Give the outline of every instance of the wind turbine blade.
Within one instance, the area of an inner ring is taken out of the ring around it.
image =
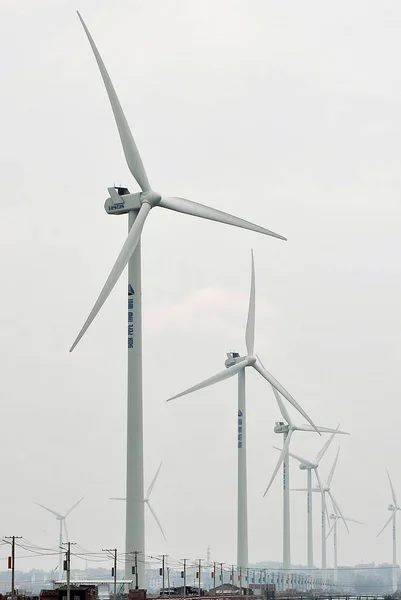
[[[65,517],[69,515],[80,503],[84,498],[84,496],[82,496],[75,504],[71,506],[68,510],[65,515]]]
[[[336,522],[337,519],[335,519],[329,531],[326,536],[326,539],[328,539],[328,538],[334,529]]]
[[[392,520],[393,518],[393,513],[386,522],[382,529],[380,531],[377,535],[377,537],[380,536],[380,535],[386,528]]]
[[[393,486],[388,470],[386,469],[387,474],[391,489],[392,496],[394,505],[398,507],[397,501],[395,493]]]
[[[143,164],[128,124],[115,90],[102,59],[93,39],[82,18],[79,12],[77,12],[79,18],[89,41],[96,59],[109,99],[114,115],[122,144],[127,164],[133,176],[143,191],[147,191],[151,189]]]
[[[147,499],[146,503],[154,518],[165,540],[167,539],[164,532],[160,522],[156,514],[156,513],[151,505]]]
[[[48,511],[57,517],[62,519],[64,517],[59,513],[39,503],[35,502],[33,502],[37,505]]]
[[[268,485],[263,495],[263,497],[265,497],[273,482],[286,456],[287,455],[293,431],[291,430],[290,430],[287,435],[286,440],[277,463],[270,480]]]
[[[318,425],[316,426],[320,433],[333,433],[347,435],[351,435],[347,432],[340,430],[325,427]],[[297,430],[302,431],[308,431],[306,432],[314,431],[314,428],[307,424],[304,424],[300,426],[297,426]]]
[[[347,523],[341,510],[332,493],[330,489],[328,492],[328,493],[331,500],[334,508],[335,510],[341,518],[342,520],[343,521],[348,533],[349,533],[349,529]]]
[[[162,462],[161,462],[154,477],[149,486],[146,495],[146,500],[148,500],[150,496],[156,481],[162,465]]]
[[[103,288],[80,332],[71,347],[69,352],[72,352],[93,321],[113,289],[139,242],[145,220],[151,208],[150,204],[144,202],[141,207],[117,259]]]
[[[328,477],[327,482],[328,487],[330,487],[333,477],[336,467],[339,455],[340,449],[340,447],[338,447],[337,453],[335,459],[335,460],[331,469]]]
[[[290,491],[292,492],[296,491],[297,492],[306,492],[308,491],[307,488],[291,488]],[[312,489],[313,492],[318,491],[320,492],[320,490],[314,489]]]
[[[364,524],[364,523],[354,519],[346,517],[344,517],[344,520],[348,522],[351,522],[359,524]]]
[[[274,395],[278,405],[279,409],[284,420],[288,425],[293,425],[291,419],[284,402],[283,401],[280,395],[277,391],[273,385],[271,385]],[[265,369],[265,367],[262,361],[258,355],[257,354],[257,358],[263,368]]]
[[[124,497],[125,498],[121,497],[109,497],[109,499],[113,500],[126,501],[126,498]]]
[[[311,468],[315,468],[314,467],[313,463],[312,463],[306,459],[303,458],[298,455],[288,452],[289,456],[293,458],[298,461],[298,462]],[[282,450],[283,449],[273,446],[273,448],[281,452]]]
[[[163,197],[159,203],[161,207],[185,214],[234,226],[281,239],[286,241],[286,238],[269,230],[245,220],[216,209],[179,197]]]
[[[245,339],[247,351],[247,355],[253,355],[254,351],[255,325],[255,276],[254,259],[253,250],[251,250],[251,283],[249,303],[248,314],[246,329]]]
[[[258,359],[252,366],[273,386],[276,390],[282,394],[293,406],[311,425],[316,431],[320,434],[318,430],[313,422],[302,408],[289,393],[262,365]]]
[[[317,468],[314,469],[315,473],[319,488],[320,492],[323,493],[323,490],[324,488],[321,481],[319,473]]]
[[[321,462],[320,461],[326,452],[328,448],[332,442],[336,433],[336,431],[335,431],[326,442],[318,454],[316,460],[316,464],[318,464]]]
[[[284,402],[283,401],[280,395],[275,388],[275,387],[271,386],[280,411],[282,415],[284,420],[286,421],[288,425],[292,426],[293,424]],[[312,426],[310,430],[313,430]]]
[[[168,399],[167,402],[201,389],[209,386],[229,378],[235,375],[248,365],[248,361],[246,359],[234,365],[227,368],[213,376],[194,386]]]
[[[65,517],[63,520],[63,522],[66,536],[66,540],[67,542],[69,541],[69,537],[66,521]]]

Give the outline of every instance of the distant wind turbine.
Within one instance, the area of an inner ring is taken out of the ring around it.
[[[312,489],[313,492],[320,493],[322,502],[321,515],[321,522],[322,526],[321,531],[321,551],[322,553],[321,566],[323,572],[327,566],[327,556],[326,545],[327,541],[326,528],[326,517],[328,523],[330,523],[326,499],[326,495],[330,498],[334,509],[341,519],[343,518],[341,511],[337,502],[334,498],[333,494],[331,490],[331,485],[338,460],[340,449],[339,447],[327,480],[326,486],[323,485],[319,476],[318,481],[318,487]],[[348,532],[348,526],[344,517],[344,524]],[[308,491],[305,489],[299,489],[299,488],[292,491]],[[318,476],[317,468],[316,470],[316,475]]]
[[[63,574],[62,566],[63,558],[63,546],[62,548],[63,540],[63,525],[65,532],[67,541],[69,540],[68,531],[66,521],[66,517],[80,504],[84,497],[83,495],[76,503],[70,507],[64,515],[61,514],[52,509],[45,506],[37,502],[34,503],[57,517],[56,518],[59,522],[59,545],[60,549],[59,560],[59,576],[61,581]]]
[[[244,357],[235,352],[228,353],[224,370],[196,385],[172,397],[169,401],[209,386],[234,376],[238,374],[238,445],[237,458],[238,462],[237,523],[237,567],[241,578],[248,568],[248,532],[247,509],[247,476],[246,453],[246,407],[245,368],[252,367],[274,388],[283,395],[286,400],[310,423],[311,428],[319,432],[311,419],[303,409],[288,392],[266,369],[254,351],[255,329],[255,273],[253,252],[251,252],[251,280],[249,304],[245,338],[247,353]]]
[[[148,508],[152,514],[165,540],[166,538],[164,531],[155,511],[150,503],[149,499],[158,476],[162,465],[161,462],[156,473],[147,490],[146,495],[143,501]],[[126,501],[126,497],[112,497],[108,499],[115,500]]]
[[[395,493],[391,479],[388,470],[386,469],[387,474],[391,490],[393,502],[394,503],[389,505],[388,510],[392,513],[391,515],[381,530],[378,535],[379,536],[389,524],[392,520],[393,546],[393,557],[392,580],[392,584],[393,592],[396,592],[398,587],[397,569],[396,548],[396,512],[401,509],[398,505]]]
[[[308,570],[313,569],[313,532],[312,509],[312,471],[314,471],[318,482],[320,486],[320,479],[318,469],[319,464],[335,436],[337,432],[338,428],[330,437],[317,455],[315,462],[310,461],[292,453],[288,452],[288,455],[296,460],[300,463],[300,470],[307,470],[307,562]],[[282,449],[275,447],[276,450],[282,452]]]
[[[268,485],[264,493],[264,497],[269,490],[280,468],[281,464],[283,465],[283,567],[286,572],[291,568],[290,529],[290,493],[289,455],[288,455],[292,436],[295,431],[310,432],[316,431],[310,425],[306,424],[298,426],[293,422],[279,393],[273,388],[272,388],[280,411],[285,422],[277,422],[274,429],[275,433],[283,433],[283,448]],[[321,433],[343,434],[350,435],[346,432],[340,431],[336,429],[329,428],[317,425],[317,429]]]
[[[360,524],[364,524],[357,520],[347,517],[342,517],[335,512],[329,516],[333,521],[332,527],[330,529],[327,535],[327,539],[333,531],[334,533],[334,575],[333,582],[338,584],[338,543],[337,526],[338,520],[343,520],[345,525],[347,521]]]

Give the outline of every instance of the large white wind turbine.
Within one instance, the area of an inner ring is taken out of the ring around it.
[[[128,268],[128,382],[127,405],[127,438],[126,531],[126,559],[125,574],[127,579],[131,577],[132,563],[129,553],[135,550],[144,553],[145,548],[144,535],[144,520],[143,443],[142,372],[141,273],[141,257],[140,240],[143,227],[150,210],[155,207],[160,207],[201,218],[219,222],[279,238],[285,238],[269,230],[216,209],[179,197],[164,197],[152,190],[139,153],[116,93],[97,48],[84,22],[78,14],[96,59],[112,108],[128,167],[142,191],[131,195],[127,188],[115,187],[108,188],[110,196],[105,203],[106,212],[113,215],[128,214],[128,236],[99,296],[81,330],[71,348],[72,351],[86,331],[108,297],[127,264]],[[139,576],[139,586],[143,587],[145,583],[144,561],[140,561]]]
[[[307,564],[308,570],[313,569],[313,531],[312,508],[312,471],[314,471],[319,484],[320,486],[320,479],[318,469],[319,464],[335,436],[337,432],[337,429],[326,442],[317,455],[315,462],[310,461],[292,453],[288,452],[288,455],[296,460],[300,463],[300,470],[307,470],[307,552]],[[282,449],[274,447],[274,448],[282,453]]]
[[[393,592],[396,592],[398,587],[397,567],[396,550],[396,512],[401,509],[398,505],[395,493],[391,479],[388,470],[386,469],[387,474],[391,490],[393,502],[394,503],[389,505],[388,510],[392,513],[388,520],[380,531],[378,535],[379,536],[389,524],[392,521],[393,553],[392,583]]]
[[[333,521],[332,526],[327,535],[327,539],[333,531],[334,545],[334,573],[333,582],[336,584],[338,581],[338,520],[344,521],[345,526],[349,522],[357,523],[360,524],[364,524],[357,520],[347,517],[342,517],[335,512],[330,515],[330,517]]]
[[[258,357],[254,353],[255,323],[255,274],[253,252],[251,252],[251,284],[248,314],[245,337],[247,352],[246,356],[241,356],[237,353],[227,353],[228,358],[225,363],[226,369],[198,384],[172,397],[169,401],[209,386],[234,376],[238,374],[238,482],[237,511],[237,564],[240,574],[245,573],[248,566],[248,533],[247,510],[247,483],[246,460],[246,418],[245,369],[250,366],[255,369],[277,390],[294,406],[311,425],[313,429],[318,430],[313,422],[301,407],[287,391],[265,368]]]
[[[68,531],[66,522],[66,518],[80,503],[83,500],[84,496],[74,504],[70,507],[64,515],[61,514],[52,509],[45,506],[37,502],[34,503],[57,517],[56,518],[59,522],[59,545],[60,549],[59,558],[59,577],[61,581],[63,575],[63,571],[62,567],[64,550],[62,545],[63,543],[63,525],[65,531],[67,542],[69,538],[68,535]]]
[[[162,463],[160,463],[156,473],[147,490],[146,495],[143,501],[150,511],[154,518],[165,540],[166,540],[166,537],[160,521],[157,516],[157,515],[150,502],[150,496],[154,487],[157,478],[161,469]],[[112,497],[111,500],[115,500],[126,501],[126,497]]]
[[[288,456],[292,434],[296,431],[309,432],[314,432],[314,428],[307,424],[297,426],[292,420],[280,395],[274,388],[272,388],[282,416],[285,422],[277,422],[273,432],[283,434],[283,448],[268,485],[264,493],[264,497],[269,490],[280,468],[281,464],[283,465],[283,568],[287,573],[291,566],[290,533],[290,489],[289,456]],[[348,433],[334,429],[325,427],[318,425],[317,428],[320,433],[344,434],[348,435]]]

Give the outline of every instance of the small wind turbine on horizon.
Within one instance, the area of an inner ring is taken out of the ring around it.
[[[335,512],[330,515],[330,519],[332,519],[333,523],[327,535],[327,540],[333,531],[334,547],[334,561],[333,559],[334,567],[334,573],[333,582],[338,584],[338,520],[344,521],[344,524],[349,532],[347,525],[348,522],[363,524],[363,523],[357,520],[347,517],[342,517]]]
[[[138,150],[115,90],[102,59],[93,39],[80,14],[77,13],[81,22],[93,52],[105,86],[114,116],[128,167],[142,192],[132,193],[125,187],[108,187],[110,196],[105,203],[105,209],[108,214],[115,215],[127,214],[129,232],[115,263],[90,313],[69,351],[74,349],[93,321],[107,299],[124,270],[128,264],[128,313],[127,317],[128,349],[127,408],[126,515],[125,548],[126,552],[125,565],[125,578],[130,579],[133,562],[130,553],[134,548],[144,554],[145,548],[143,457],[143,413],[142,390],[142,314],[141,291],[141,237],[144,224],[152,208],[163,208],[176,212],[245,229],[284,240],[284,237],[258,225],[208,206],[179,197],[165,197],[152,190]],[[138,566],[139,584],[140,589],[145,586],[144,562]]]
[[[168,399],[170,401],[193,392],[207,387],[236,375],[238,376],[238,465],[237,528],[237,567],[241,578],[248,568],[248,529],[247,506],[247,476],[246,453],[246,402],[245,379],[245,369],[252,366],[272,387],[282,394],[287,401],[310,423],[311,428],[320,433],[308,415],[289,393],[265,368],[258,356],[254,354],[255,324],[255,273],[253,252],[251,250],[251,281],[249,305],[245,336],[247,353],[244,357],[235,352],[227,353],[226,368],[215,375],[192,387]]]
[[[37,505],[56,516],[56,518],[59,522],[59,545],[60,549],[59,558],[59,577],[61,581],[63,574],[62,563],[63,565],[63,554],[64,552],[62,544],[63,544],[63,525],[65,532],[67,541],[69,541],[68,531],[66,521],[67,516],[80,504],[84,497],[83,496],[74,504],[70,507],[64,515],[61,514],[52,509],[45,506],[37,502],[33,502]]]
[[[308,570],[313,570],[313,531],[312,508],[312,471],[314,471],[319,485],[320,485],[320,477],[318,471],[319,464],[338,431],[339,425],[335,432],[331,435],[317,455],[315,462],[310,461],[292,453],[288,452],[288,455],[300,463],[299,469],[307,471],[307,489],[306,487],[307,495],[307,564]],[[282,449],[275,447],[274,448],[282,453]],[[341,514],[340,508],[338,511]]]
[[[163,462],[161,462],[154,477],[149,486],[147,490],[146,495],[143,501],[150,511],[154,518],[165,540],[167,540],[163,529],[160,521],[157,516],[157,515],[150,502],[150,497],[161,468]],[[110,500],[126,501],[126,497],[111,497]]]
[[[326,495],[331,499],[334,511],[340,516],[341,520],[343,517],[338,504],[335,499],[331,490],[331,485],[337,464],[340,450],[340,446],[337,451],[335,459],[331,469],[325,486],[323,485],[320,477],[318,477],[318,470],[315,471],[318,479],[318,488],[312,488],[312,492],[319,493],[321,496],[321,549],[322,556],[321,561],[321,567],[322,571],[325,571],[327,567],[327,545],[326,524],[326,518],[329,525],[330,523],[329,515],[327,506]],[[308,491],[302,488],[296,488],[292,491]],[[345,517],[344,520],[344,525],[349,532]]]
[[[273,432],[283,434],[283,447],[277,463],[267,487],[263,495],[265,497],[274,481],[281,465],[283,465],[283,568],[288,571],[291,567],[291,537],[290,532],[291,528],[290,521],[290,493],[289,452],[290,444],[292,436],[295,431],[310,432],[315,432],[311,425],[305,424],[298,426],[293,422],[281,397],[277,390],[273,387],[273,391],[284,422],[277,422]],[[342,434],[349,435],[347,432],[340,431],[336,429],[329,428],[318,425],[317,428],[320,433]]]
[[[400,508],[398,504],[393,486],[388,470],[386,468],[386,471],[390,485],[393,503],[388,506],[388,510],[392,513],[388,520],[378,534],[377,537],[386,529],[390,522],[392,522],[393,554],[392,582],[393,592],[396,592],[398,588],[397,565],[396,550],[396,513]]]

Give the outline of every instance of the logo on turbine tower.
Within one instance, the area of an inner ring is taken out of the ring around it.
[[[135,294],[134,290],[131,284],[128,284],[128,296],[131,296]]]

